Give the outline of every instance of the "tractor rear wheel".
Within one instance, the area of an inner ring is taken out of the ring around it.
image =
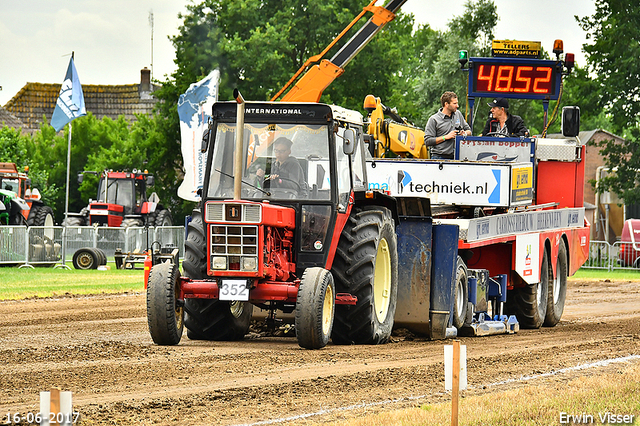
[[[457,259],[454,303],[453,324],[458,330],[464,325],[466,319],[468,304],[468,273],[467,268],[462,258],[459,255]]]
[[[319,349],[326,346],[331,335],[333,323],[335,306],[335,290],[333,278],[330,272],[322,268],[314,267],[306,269],[302,276],[297,295],[296,303],[295,324],[297,338],[300,346],[307,349]]]
[[[185,325],[188,329],[187,336],[194,340],[241,340],[248,331],[253,311],[252,305],[248,302],[233,302],[205,299],[185,299]],[[207,253],[205,229],[202,214],[199,209],[195,209],[192,214],[192,219],[188,226],[188,234],[185,243],[185,253],[183,263],[185,276],[192,279],[202,279],[207,278],[206,269],[206,257]]]
[[[507,299],[507,311],[515,314],[522,328],[536,329],[541,327],[545,320],[548,300],[549,274],[549,263],[546,248],[543,253],[540,270],[540,282],[536,284],[528,284],[523,287],[516,287],[509,292]]]
[[[563,313],[566,297],[568,270],[568,263],[566,246],[562,240],[559,245],[559,249],[556,264],[556,277],[552,278],[552,271],[549,267],[550,277],[549,275],[550,284],[548,294],[547,310],[544,325],[551,327],[557,325],[561,318]]]
[[[126,218],[121,222],[120,227],[123,228],[127,229],[130,227],[143,227],[144,223],[142,219],[136,218]]]
[[[98,254],[91,248],[88,247],[77,250],[74,254],[72,260],[75,269],[86,270],[92,269],[96,269],[99,264]]]
[[[177,301],[180,293],[179,280],[180,273],[179,272],[178,265],[168,262],[157,264],[151,268],[149,276],[147,291],[147,315],[149,331],[154,343],[161,345],[175,345],[179,343],[183,332],[184,318],[184,312],[182,307],[178,305]]]
[[[158,211],[155,218],[155,222],[154,226],[158,227],[171,226],[172,226],[172,219],[170,211],[166,209],[165,209]]]
[[[362,208],[355,208],[343,228],[332,269],[337,293],[349,293],[357,297],[356,306],[336,305],[332,341],[338,344],[380,344],[388,342],[392,331],[397,299],[398,275],[397,240],[393,218],[390,211],[384,207],[369,206]]]
[[[37,205],[33,204],[31,211],[27,220],[27,224],[30,226],[43,226],[50,227],[54,226],[54,217],[52,208],[48,206],[42,205]]]

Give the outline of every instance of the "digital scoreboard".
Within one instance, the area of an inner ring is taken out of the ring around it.
[[[482,97],[496,97],[557,100],[562,76],[557,61],[514,58],[470,58],[469,96]]]

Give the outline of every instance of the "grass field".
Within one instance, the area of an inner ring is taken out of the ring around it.
[[[574,276],[570,277],[570,279],[583,280],[603,280],[608,279],[613,281],[618,280],[640,280],[640,270],[625,269],[625,270],[620,269],[609,271],[602,269],[587,269],[583,268],[583,269],[578,270]]]
[[[11,300],[35,297],[49,297],[70,294],[78,295],[89,294],[139,292],[144,290],[144,276],[142,270],[118,270],[113,268],[105,271],[95,270],[56,269],[50,268],[22,269],[5,267],[0,269],[0,300]]]
[[[640,380],[640,366],[636,365],[617,367],[616,371],[548,384],[537,384],[533,380],[521,388],[483,395],[470,396],[461,399],[459,409],[459,426],[499,426],[508,425],[531,426],[587,423],[596,424],[627,424],[640,425]],[[451,403],[447,402],[436,404],[425,404],[414,408],[387,411],[383,413],[329,424],[333,426],[396,426],[449,425],[451,417]],[[587,415],[593,416],[593,421],[573,422],[561,421],[561,414],[576,416]],[[611,417],[606,417],[607,413],[616,416],[613,423]],[[624,417],[616,417],[627,415],[626,422]]]
[[[105,271],[91,270],[71,270],[47,268],[21,269],[10,267],[0,268],[0,300],[12,300],[33,297],[49,297],[70,294],[74,295],[112,293],[139,292],[144,290],[143,270],[115,270],[111,264],[111,269]],[[640,272],[623,270],[610,271],[591,269],[582,269],[569,279],[576,280],[640,280]]]

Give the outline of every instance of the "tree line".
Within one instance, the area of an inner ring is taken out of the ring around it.
[[[182,175],[182,162],[177,104],[179,96],[193,83],[217,68],[221,70],[220,100],[231,99],[233,89],[238,88],[248,100],[269,100],[308,58],[321,52],[363,8],[363,0],[205,0],[187,5],[178,34],[171,39],[176,51],[176,71],[159,83],[162,87],[153,94],[159,99],[154,116],[137,116],[137,121],[130,123],[123,118],[99,120],[90,113],[74,121],[71,153],[70,212],[78,212],[97,192],[97,178],[90,175],[79,185],[75,175],[81,170],[147,170],[157,176],[154,190],[171,210],[177,224],[195,205],[178,198],[177,191]],[[493,32],[499,17],[498,11],[492,0],[467,0],[463,14],[451,18],[445,31],[416,24],[413,15],[402,12],[353,59],[343,74],[325,90],[321,102],[332,103],[363,112],[362,103],[367,94],[374,94],[422,129],[429,116],[439,109],[439,96],[448,89],[458,93],[462,112],[466,110],[467,73],[461,70],[457,60],[459,50],[467,50],[470,56],[489,56]],[[604,128],[625,137],[627,141],[621,146],[603,143],[607,165],[627,167],[626,178],[640,168],[639,135],[638,128],[640,66],[636,60],[640,51],[640,5],[628,1],[597,0],[594,16],[575,17],[590,39],[584,47],[588,63],[578,65],[566,79],[560,107],[567,105],[581,106],[581,129]],[[66,170],[67,134],[57,134],[46,121],[32,136],[6,127],[0,128],[0,161],[16,162],[20,167],[29,166],[33,186],[40,190],[45,201],[54,208],[57,223],[61,223],[64,213]],[[543,109],[539,101],[511,100],[511,110],[524,118],[533,135],[542,133]],[[636,179],[629,182],[603,182],[632,203],[640,200]],[[484,124],[486,100],[479,99],[473,134],[480,133]],[[549,133],[559,132],[559,120],[549,128]],[[556,103],[552,100],[548,110],[553,111]],[[621,43],[620,34],[625,34],[625,41]],[[337,47],[326,55],[331,58]]]

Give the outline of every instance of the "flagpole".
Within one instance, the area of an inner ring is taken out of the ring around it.
[[[71,146],[72,132],[72,120],[86,114],[83,95],[81,85],[74,64],[74,52],[72,52],[71,57],[65,78],[61,87],[60,94],[51,118],[51,123],[57,133],[64,128],[64,124],[69,124],[68,140],[66,182],[65,208],[62,237],[62,263],[55,266],[70,269],[66,264],[66,256],[69,207],[70,175]]]
[[[67,229],[68,225],[68,214],[69,194],[70,172],[71,141],[72,131],[72,121],[69,121],[68,126],[69,126],[68,141],[67,159],[66,182],[65,209],[63,233],[62,236],[62,263],[61,267],[67,269],[71,269],[66,264]],[[71,59],[74,60],[74,51],[72,51]]]

